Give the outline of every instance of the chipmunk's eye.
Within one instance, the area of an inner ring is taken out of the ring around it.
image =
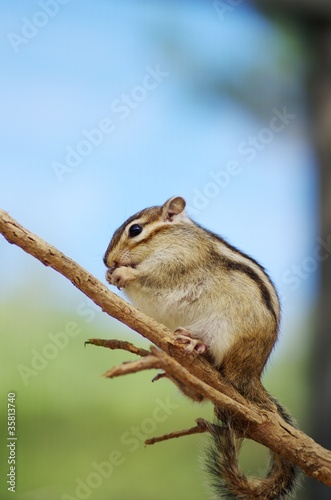
[[[133,224],[129,229],[129,237],[133,238],[134,237],[138,235],[142,232],[143,228],[141,225],[137,224]]]

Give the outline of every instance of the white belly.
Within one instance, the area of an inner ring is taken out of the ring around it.
[[[159,291],[154,293],[149,290],[143,290],[133,285],[124,291],[132,303],[140,310],[157,321],[161,323],[173,331],[180,327],[182,327],[190,331],[194,337],[198,338],[206,344],[217,365],[221,363],[225,354],[231,346],[235,340],[235,328],[230,319],[226,317],[226,313],[222,314],[221,309],[217,311],[206,308],[206,300],[199,302],[199,297],[188,296],[187,291],[178,289],[174,291],[161,292]]]

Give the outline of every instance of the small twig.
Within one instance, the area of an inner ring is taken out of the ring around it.
[[[116,349],[122,349],[142,357],[148,356],[151,352],[145,349],[140,348],[129,342],[115,339],[97,339],[93,338],[89,339],[85,342],[85,346],[90,344],[93,345],[100,346],[115,350]]]
[[[102,375],[106,378],[113,378],[119,376],[125,375],[130,373],[134,373],[148,369],[158,368],[157,369],[161,368],[162,363],[157,357],[153,355],[149,355],[139,360],[131,362],[127,362],[120,365],[109,370]]]
[[[146,445],[152,445],[156,443],[164,441],[175,438],[202,433],[207,432],[209,423],[202,419],[196,419],[197,424],[198,425],[192,428],[180,431],[175,431],[161,436],[148,439],[145,442]]]
[[[168,373],[162,372],[161,372],[157,374],[152,380],[153,383],[161,379],[165,378],[169,378],[167,374]]]

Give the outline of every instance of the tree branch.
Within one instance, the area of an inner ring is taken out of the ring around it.
[[[148,339],[162,350],[152,349],[151,353],[139,360],[146,367],[155,367],[162,368],[172,377],[181,381],[187,386],[235,415],[245,426],[246,436],[266,446],[301,467],[308,475],[317,479],[331,487],[331,452],[323,448],[302,432],[285,423],[278,414],[268,411],[263,412],[248,402],[232,387],[228,386],[207,360],[195,353],[188,354],[174,342],[172,332],[135,308],[109,290],[99,281],[79,265],[56,249],[23,227],[4,211],[0,209],[0,231],[9,243],[15,244],[39,260],[45,265],[51,267],[68,279],[87,296],[101,307],[103,311],[122,322]],[[134,369],[143,365],[135,364]]]

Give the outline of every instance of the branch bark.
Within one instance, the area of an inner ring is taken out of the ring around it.
[[[4,211],[0,209],[0,231],[9,243],[15,244],[47,266],[51,267],[68,279],[105,312],[135,330],[162,350],[152,349],[151,353],[135,363],[134,370],[150,367],[164,369],[166,373],[179,380],[195,391],[231,412],[244,424],[246,436],[262,444],[301,467],[306,474],[331,487],[331,452],[323,448],[302,432],[285,423],[276,413],[267,411],[263,412],[248,402],[222,379],[217,371],[203,357],[193,353],[188,355],[174,342],[172,332],[135,308],[109,290],[99,281],[84,269],[57,249],[23,227]],[[121,374],[113,371],[109,375],[113,376]],[[130,363],[120,366],[127,368]],[[120,348],[125,348],[123,343]]]
[[[192,428],[179,431],[172,432],[168,434],[161,436],[148,439],[145,442],[146,445],[153,445],[153,444],[168,440],[190,435],[203,433],[208,431],[208,422],[200,418],[196,420],[197,425]]]

